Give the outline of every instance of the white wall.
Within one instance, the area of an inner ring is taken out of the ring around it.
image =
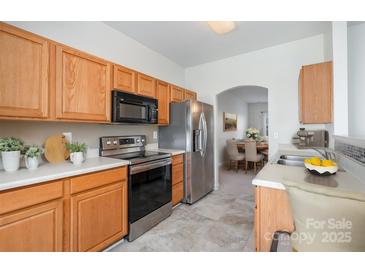
[[[256,128],[260,130],[260,134],[262,135],[264,134],[263,125],[263,119],[262,112],[268,112],[268,103],[248,103],[248,127],[251,128],[251,127]]]
[[[349,136],[365,138],[365,125],[364,121],[365,115],[365,109],[364,105],[365,101],[365,23],[351,26],[348,29],[348,89],[349,111]]]
[[[247,121],[248,117],[247,112],[247,103],[240,99],[229,91],[227,91],[222,93],[217,96],[218,115],[218,119],[215,125],[218,133],[217,139],[218,147],[218,161],[220,165],[228,161],[225,149],[226,145],[226,140],[234,138],[236,139],[240,139],[244,138],[244,133],[247,127]],[[237,114],[237,131],[223,131],[223,112],[227,112]]]
[[[347,30],[347,22],[332,22],[332,27],[333,71],[333,125],[334,129],[333,131],[335,135],[339,135],[348,136],[348,110],[349,112],[348,103],[348,73]]]
[[[323,35],[316,36],[280,45],[256,51],[193,67],[186,69],[185,76],[186,85],[191,88],[199,91],[199,96],[200,100],[216,105],[215,99],[215,95],[230,88],[243,85],[253,85],[268,88],[269,116],[269,128],[270,154],[272,155],[277,149],[279,143],[290,143],[293,136],[300,126],[298,116],[298,78],[300,67],[306,64],[312,64],[324,61],[324,48]],[[324,125],[314,125],[310,126],[306,125],[307,128],[324,128]],[[277,133],[277,138],[273,138],[275,133]],[[221,119],[217,115],[216,119]]]
[[[54,135],[62,134],[64,132],[72,132],[74,141],[85,142],[89,148],[99,148],[99,137],[107,136],[141,134],[147,136],[147,143],[157,143],[157,139],[153,139],[153,131],[157,131],[157,125],[108,125],[84,123],[85,124],[76,123],[54,122],[32,121],[0,121],[0,137],[17,137],[23,139],[28,144],[33,144],[42,145],[47,137]]]

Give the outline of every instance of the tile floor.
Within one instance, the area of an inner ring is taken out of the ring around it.
[[[220,186],[219,190],[213,192],[191,206],[183,204],[175,208],[171,216],[131,243],[126,241],[121,243],[110,250],[114,252],[133,251],[254,251],[253,224],[254,189],[250,182],[254,176],[253,173],[245,174],[242,170],[238,172],[220,169]]]

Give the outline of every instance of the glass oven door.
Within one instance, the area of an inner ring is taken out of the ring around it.
[[[128,208],[129,212],[129,223],[132,223],[147,215],[155,210],[168,203],[171,202],[172,196],[171,165],[171,159],[165,159],[161,160],[130,166],[129,179],[129,187],[128,191],[129,195],[129,204]]]

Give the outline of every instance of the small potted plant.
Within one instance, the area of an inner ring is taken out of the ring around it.
[[[31,170],[36,169],[38,168],[39,162],[39,158],[43,152],[43,149],[35,145],[31,145],[33,146],[26,147],[24,155],[25,155],[25,164],[27,168]]]
[[[75,165],[80,165],[84,160],[84,152],[85,152],[87,147],[85,143],[81,143],[76,142],[72,143],[66,143],[66,148],[70,153],[70,158],[71,162]]]
[[[24,143],[22,140],[12,137],[8,137],[6,138],[1,138],[0,141],[0,148],[2,159],[4,170],[8,172],[12,172],[18,170],[19,167],[21,151],[24,149]]]

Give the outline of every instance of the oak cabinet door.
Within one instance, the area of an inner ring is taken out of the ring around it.
[[[136,84],[136,77],[137,73],[134,71],[125,67],[118,65],[114,65],[113,84],[113,88],[116,89],[127,92],[133,93],[137,93]]]
[[[294,232],[294,224],[292,216],[291,209],[287,193],[285,190],[282,190],[265,187],[256,187],[255,198],[255,227],[256,247],[256,251],[260,251],[269,252],[271,246],[273,233],[277,231],[281,231]]]
[[[27,32],[5,24],[0,22],[0,116],[12,117],[35,118],[47,118],[48,114],[48,73],[49,59],[48,44],[47,40]]]
[[[56,119],[95,121],[110,121],[110,107],[111,103],[110,98],[111,93],[110,86],[110,63],[103,60],[79,51],[57,45],[56,48]]]
[[[183,154],[179,154],[181,155],[176,155],[172,157],[172,202],[173,206],[174,206],[182,201],[184,196],[184,169]]]
[[[184,99],[184,90],[181,88],[174,85],[171,85],[170,88],[170,96],[171,102],[182,102]]]
[[[137,93],[140,95],[155,98],[156,96],[156,83],[154,78],[144,74],[140,73],[139,72],[137,78],[138,76]]]
[[[184,100],[197,100],[197,94],[194,92],[189,90],[185,90],[184,93]]]
[[[169,106],[170,102],[169,93],[169,85],[165,82],[163,82],[158,80],[156,84],[156,98],[158,101],[158,123],[161,125],[168,125],[169,123]]]
[[[184,191],[183,186],[183,181],[172,186],[172,202],[173,206],[177,205],[179,203],[183,200]]]
[[[127,234],[127,186],[125,181],[123,182],[84,192],[71,197],[71,251],[99,251],[121,238]]]
[[[299,95],[300,121],[305,124],[332,123],[332,62],[326,62],[312,65],[303,66],[299,78]]]
[[[0,216],[0,251],[11,252],[9,251],[24,252],[30,251],[39,252],[62,251],[62,218],[63,214],[62,205],[62,200],[60,199],[20,210],[4,215]]]

